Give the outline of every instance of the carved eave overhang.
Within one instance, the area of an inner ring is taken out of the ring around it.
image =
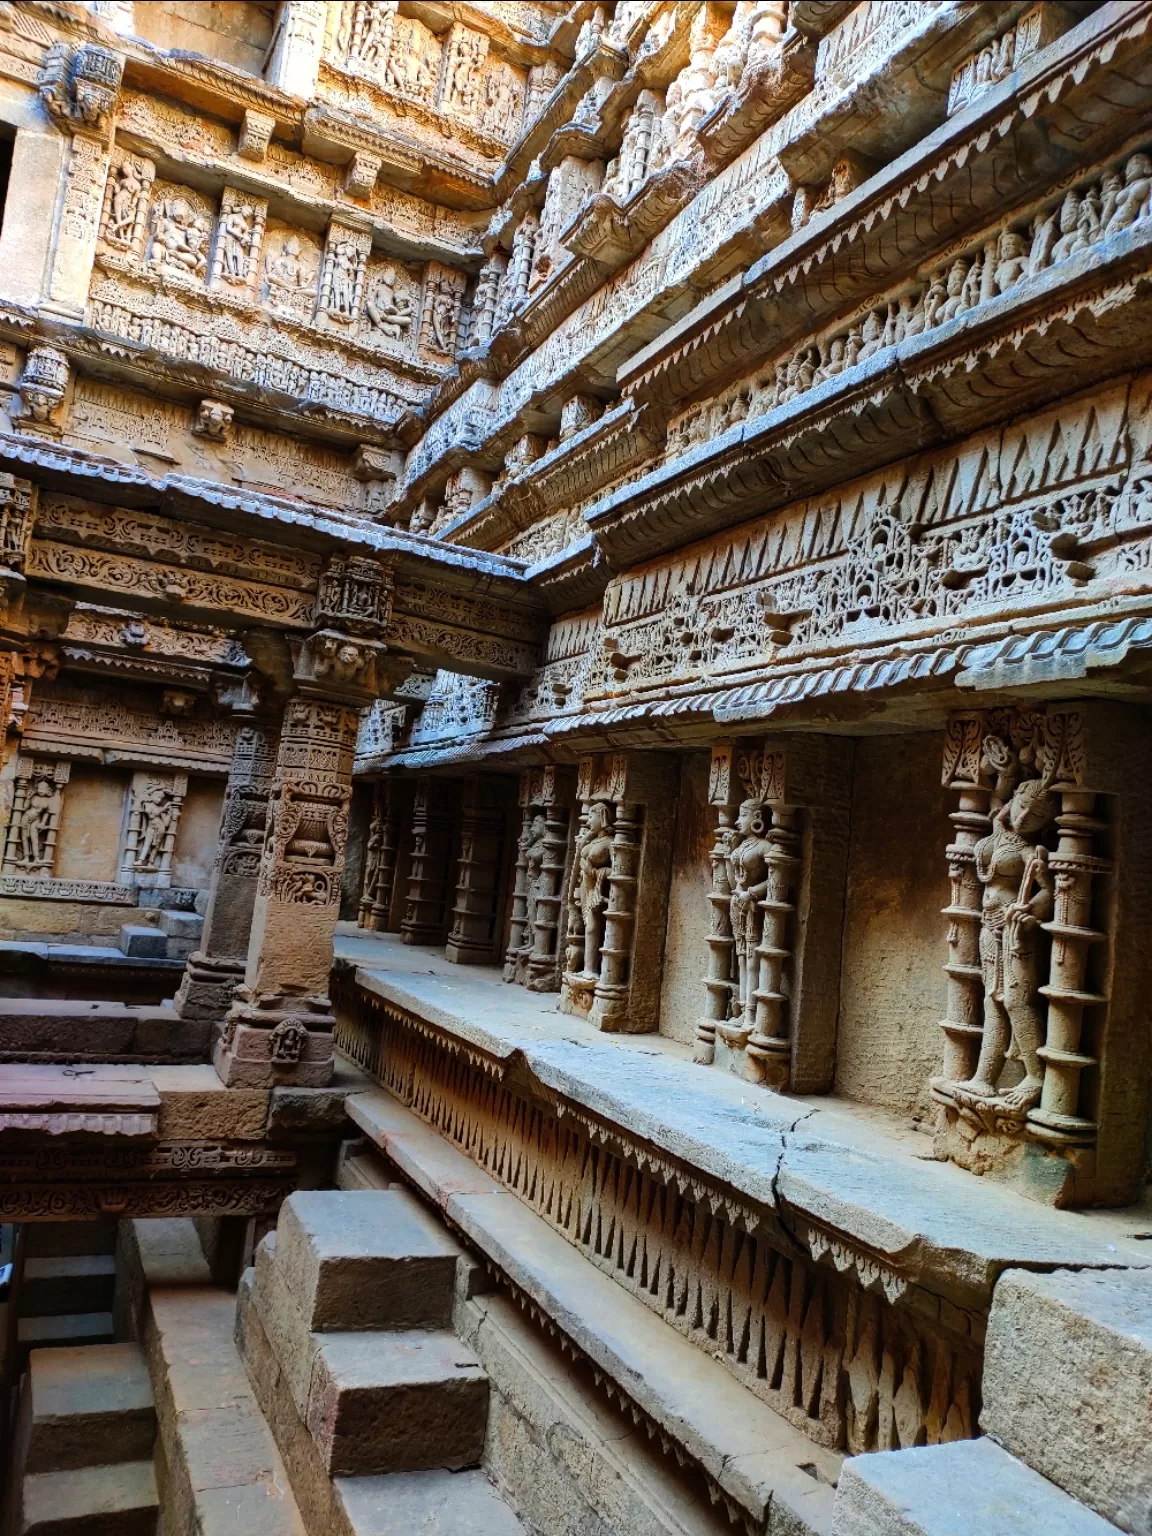
[[[138,38],[108,32],[109,39],[125,57],[124,85],[175,99],[217,118],[239,125],[248,109],[254,110],[274,119],[276,138],[298,140],[306,104],[246,71],[190,51],[160,49]]]
[[[878,6],[869,15],[879,19],[874,31],[840,62],[825,65],[824,46],[818,63],[823,75],[793,115],[788,136],[779,149],[781,163],[799,184],[825,180],[845,150],[884,160],[895,150],[915,143],[937,123],[947,98],[953,71],[972,53],[1010,27],[1029,6],[1027,0],[944,0],[936,6],[915,6],[913,18],[905,19],[912,7]]]
[[[854,7],[856,0],[791,0],[789,8],[789,24],[816,42],[847,16]]]
[[[593,538],[588,535],[556,553],[528,567],[526,576],[554,615],[569,613],[600,600],[613,573],[605,561]]]
[[[812,89],[817,48],[803,33],[789,33],[780,48],[766,59],[751,62],[744,70],[738,86],[720,99],[698,125],[697,138],[713,168],[725,165],[774,124]]]
[[[484,34],[499,53],[523,65],[544,63],[551,54],[564,51],[561,24],[565,18],[554,18],[553,8],[518,0],[514,7],[505,7],[499,12],[461,0],[402,0],[402,13],[416,18],[435,33],[444,32],[456,21]],[[531,26],[514,26],[509,19],[510,13]]]
[[[1152,63],[1146,47],[1152,28],[1152,4],[1110,0],[1101,9],[849,194],[669,327],[622,366],[617,379],[626,393],[671,415],[682,403],[714,393],[787,345],[932,260],[961,237],[1046,191],[1125,135],[1145,129],[1152,104]]]
[[[79,602],[73,607],[55,650],[61,667],[69,671],[102,677],[107,681],[132,681],[221,696],[241,682],[253,664],[237,634],[227,629],[185,624],[168,619],[145,619],[129,610]]]
[[[560,443],[516,475],[510,476],[498,490],[440,531],[440,538],[474,548],[493,548],[544,517],[579,504],[599,488],[649,458],[656,450],[656,442],[646,435],[631,402],[623,402],[605,411],[598,419]]]
[[[125,507],[155,515],[123,521],[112,515],[72,518],[65,509],[44,528],[45,510],[39,511],[27,569],[29,580],[95,602],[107,601],[111,591],[120,603],[143,611],[244,628],[256,625],[304,635],[322,622],[314,597],[324,557],[358,555],[380,560],[391,572],[390,618],[383,638],[391,650],[416,657],[426,668],[442,667],[496,680],[524,677],[538,664],[547,628],[546,604],[526,578],[524,562],[443,544],[299,502],[229,488],[218,483],[175,474],[157,478],[74,449],[0,433],[0,463],[42,489],[80,497],[98,513]],[[216,529],[228,532],[237,553],[222,555],[201,542],[197,549],[185,545]],[[171,537],[151,526],[171,520]]]
[[[563,75],[544,102],[537,116],[523,131],[507,152],[502,165],[495,175],[493,201],[504,203],[525,179],[533,161],[543,154],[552,136],[570,122],[578,104],[598,78],[619,79],[627,70],[627,56],[601,36],[593,48],[576,60],[571,69]]]
[[[633,563],[825,488],[930,445],[969,433],[1066,394],[1070,372],[1080,387],[1152,360],[1152,222],[1146,221],[940,326],[884,350],[794,399],[739,424],[589,508],[585,519],[612,565]]]

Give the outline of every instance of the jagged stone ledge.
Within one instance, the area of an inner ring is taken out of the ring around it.
[[[338,972],[360,992],[381,1000],[439,1039],[450,1054],[464,1052],[494,1078],[527,1081],[562,1114],[571,1112],[598,1136],[620,1143],[641,1166],[647,1161],[715,1200],[760,1212],[763,1225],[783,1233],[813,1257],[856,1272],[861,1281],[899,1297],[911,1288],[973,1312],[987,1312],[997,1278],[1007,1268],[1149,1268],[1152,1258],[1118,1214],[1053,1211],[985,1179],[975,1199],[971,1179],[961,1170],[931,1160],[929,1139],[894,1125],[887,1131],[849,1105],[818,1098],[786,1097],[692,1065],[687,1047],[658,1036],[606,1036],[558,1010],[552,997],[510,996],[498,972],[462,972],[433,951],[403,947],[396,936],[337,939]]]

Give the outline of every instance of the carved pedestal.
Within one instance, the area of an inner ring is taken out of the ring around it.
[[[709,856],[711,872],[704,1008],[698,1024],[694,1058],[777,1090],[824,1092],[831,1086],[839,992],[839,961],[847,861],[848,810],[851,790],[851,751],[843,743],[815,736],[755,743],[721,743],[712,749],[707,799],[717,812],[716,838]]]
[[[581,760],[576,790],[581,812],[567,892],[568,931],[561,999],[561,1011],[585,1015],[604,1031],[639,1033],[657,1029],[675,798],[675,767],[671,761],[651,755],[621,754]]]
[[[331,1078],[333,1020],[327,993],[346,844],[353,758],[359,711],[345,704],[304,697],[291,700],[285,712],[272,788],[244,979],[214,1055],[218,1073],[228,1085],[263,1086],[283,1082],[321,1086]]]
[[[1152,894],[1152,805],[1139,764],[1152,744],[1152,732],[1142,713],[1117,705],[1087,703],[1077,708],[1001,708],[955,715],[949,720],[943,783],[959,795],[956,838],[947,851],[952,879],[943,1067],[930,1085],[938,1107],[936,1155],[1016,1183],[1024,1192],[1056,1204],[1123,1203],[1140,1181],[1152,1066],[1143,1020],[1152,973],[1142,918]]]
[[[221,818],[219,841],[200,949],[190,957],[173,1005],[182,1018],[224,1020],[243,975],[250,937],[271,790],[277,761],[279,722],[250,719],[241,724],[237,732]]]
[[[467,782],[463,796],[452,920],[444,956],[453,963],[486,964],[496,960],[503,927],[503,877],[510,808],[504,782],[478,777]]]
[[[563,885],[569,842],[571,789],[564,782],[563,772],[551,765],[526,772],[521,778],[520,799],[523,822],[518,843],[512,913],[504,965],[504,979],[541,993],[560,990],[560,963],[563,938]]]
[[[448,925],[450,883],[454,867],[452,858],[456,817],[452,784],[443,780],[422,779],[417,782],[411,820],[412,838],[404,916],[400,928],[403,942],[410,944],[437,944],[443,941]]]

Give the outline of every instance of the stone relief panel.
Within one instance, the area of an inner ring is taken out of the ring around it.
[[[348,0],[332,10],[321,77],[321,94],[365,115],[378,116],[382,98],[411,125],[431,129],[447,118],[460,147],[492,155],[516,138],[523,118],[526,95],[525,70],[492,53],[488,36],[456,20],[440,35],[415,16],[400,14],[393,0]]]
[[[16,764],[14,789],[5,840],[2,875],[30,880],[47,880],[52,876],[63,805],[63,791],[69,780],[71,764],[67,761],[31,758],[21,754]]]
[[[129,794],[124,838],[119,864],[119,883],[128,886],[162,888],[171,884],[171,871],[180,814],[188,789],[187,775],[182,773],[160,776],[150,773],[139,773],[133,776]]]

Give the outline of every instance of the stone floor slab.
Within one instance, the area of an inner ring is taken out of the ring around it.
[[[335,1486],[343,1512],[354,1536],[457,1536],[523,1536],[524,1526],[479,1469],[456,1473],[434,1470],[372,1477],[336,1479]]]

